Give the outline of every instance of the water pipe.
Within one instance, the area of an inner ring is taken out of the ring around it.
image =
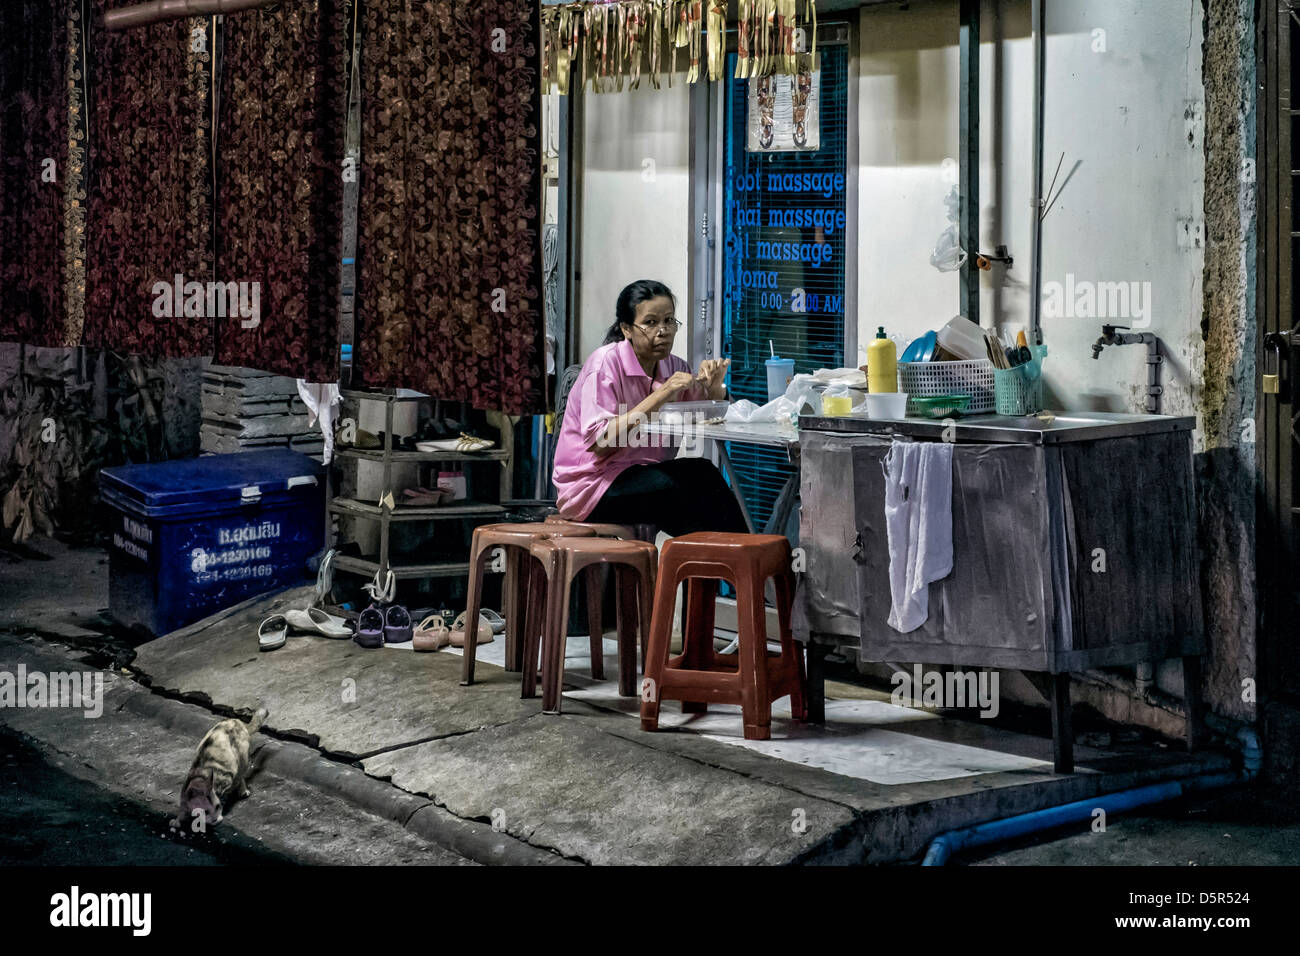
[[[946,832],[931,841],[922,866],[943,866],[954,853],[971,848],[1005,841],[1072,823],[1089,821],[1098,808],[1110,815],[1146,805],[1177,799],[1191,792],[1224,787],[1250,780],[1258,770],[1260,759],[1258,743],[1252,731],[1245,731],[1240,735],[1243,745],[1243,773],[1217,773],[1106,794],[1062,805]],[[1252,742],[1254,747],[1253,758],[1247,751]]]
[[[1031,235],[1029,340],[1032,345],[1043,345],[1041,314],[1042,286],[1042,219],[1046,202],[1043,192],[1043,175],[1045,128],[1045,37],[1043,0],[1031,0],[1031,33],[1033,53],[1032,105],[1033,127],[1031,160],[1033,177],[1031,204],[1033,214]]]
[[[127,7],[122,7],[104,12],[101,19],[102,26],[109,31],[120,30],[149,25],[186,17],[236,13],[247,10],[270,6],[280,0],[152,0]]]

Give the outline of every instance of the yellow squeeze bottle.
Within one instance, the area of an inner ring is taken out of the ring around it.
[[[870,393],[897,393],[896,347],[893,341],[886,337],[883,327],[878,327],[878,333],[867,349],[868,389]]]

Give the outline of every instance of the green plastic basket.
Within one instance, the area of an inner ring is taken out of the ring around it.
[[[946,395],[940,396],[909,398],[909,404],[914,405],[918,416],[940,419],[964,413],[971,401],[971,397],[967,395]]]

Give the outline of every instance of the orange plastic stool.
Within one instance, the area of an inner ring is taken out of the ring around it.
[[[636,695],[636,671],[638,643],[644,656],[648,641],[651,601],[655,584],[657,548],[646,542],[589,537],[555,537],[537,539],[528,549],[546,574],[546,599],[541,599],[542,574],[533,574],[529,599],[529,621],[524,629],[527,639],[523,654],[524,697],[532,696],[539,648],[542,656],[542,712],[560,714],[570,591],[573,577],[581,571],[598,571],[601,566],[612,566],[617,574],[618,593],[619,695],[629,697]],[[539,628],[533,620],[544,613],[544,621]],[[593,654],[601,654],[594,643]]]
[[[469,578],[467,589],[465,643],[461,685],[467,685],[473,682],[477,636],[483,577],[488,559],[499,546],[505,551],[505,578],[502,589],[506,605],[505,662],[507,671],[519,671],[522,667],[522,651],[526,640],[519,640],[524,628],[530,568],[520,560],[528,556],[528,548],[534,541],[563,534],[575,537],[591,536],[594,532],[574,525],[534,523],[498,523],[474,528],[470,553]],[[599,627],[599,607],[593,623],[593,627]]]
[[[784,536],[700,532],[674,538],[665,543],[660,558],[641,708],[642,730],[657,731],[661,701],[680,700],[685,713],[705,713],[708,703],[730,703],[742,706],[745,739],[770,739],[771,703],[789,694],[793,718],[807,720],[806,681],[802,649],[794,643],[790,627],[794,582],[790,544]],[[738,655],[717,655],[712,643],[718,580],[728,580],[737,589]],[[774,578],[781,644],[780,655],[768,655],[764,587],[768,578]],[[682,655],[668,658],[678,584],[686,582]]]

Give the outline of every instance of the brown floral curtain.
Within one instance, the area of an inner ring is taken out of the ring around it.
[[[530,0],[488,0],[470,5],[445,0],[366,2],[363,15],[363,92],[361,194],[358,228],[358,303],[354,378],[371,387],[411,387],[441,398],[468,401],[481,408],[528,414],[544,410],[544,355],[541,292],[540,42],[538,5]]]
[[[217,277],[223,282],[259,282],[260,317],[257,325],[238,316],[217,319],[217,361],[322,382],[338,379],[337,327],[339,304],[345,111],[345,0],[303,0],[224,18],[218,169]]]
[[[88,221],[88,270],[84,344],[163,356],[194,356],[212,354],[212,325],[208,317],[192,314],[185,284],[211,282],[212,271],[211,52],[210,17],[193,17],[110,33],[90,24],[90,179]],[[96,19],[104,10],[130,5],[137,0],[91,0]],[[175,284],[180,275],[181,295],[163,296],[154,290],[157,283]]]
[[[65,255],[85,264],[78,256],[84,212],[81,82],[81,0],[7,0],[0,4],[0,340],[53,347],[75,344],[80,336],[80,286],[65,290]]]

